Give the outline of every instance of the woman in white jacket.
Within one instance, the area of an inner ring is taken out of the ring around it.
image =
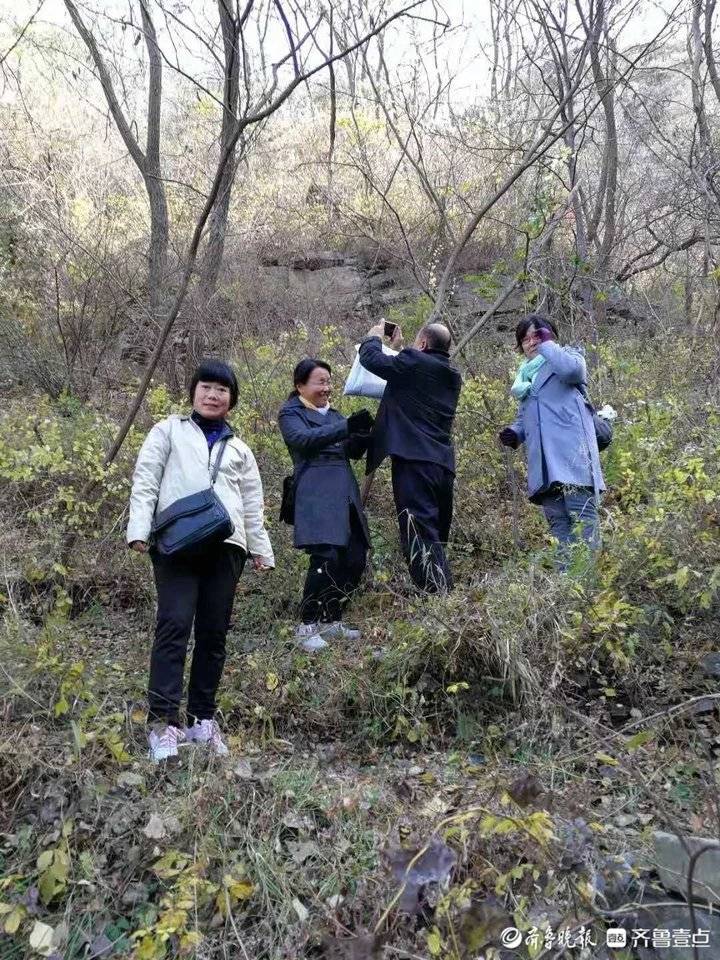
[[[216,696],[225,661],[225,645],[237,583],[249,555],[257,572],[274,567],[273,551],[264,525],[262,484],[254,456],[248,446],[236,437],[224,417],[238,400],[238,383],[230,366],[218,361],[206,361],[196,370],[190,386],[191,416],[170,416],[152,427],[140,450],[133,477],[127,540],[131,549],[151,556],[158,597],[156,628],[150,663],[148,733],[151,758],[157,761],[177,755],[180,742],[204,743],[220,757],[228,752],[214,715]],[[153,550],[150,537],[154,515],[187,495],[207,489],[217,456],[223,451],[214,490],[230,515],[235,530],[228,539],[189,556],[163,556]],[[188,688],[187,727],[181,728],[180,711],[186,650],[194,620],[195,641]]]

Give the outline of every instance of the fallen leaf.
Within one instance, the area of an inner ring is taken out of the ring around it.
[[[457,860],[456,854],[438,837],[433,837],[427,845],[419,849],[391,848],[385,852],[385,857],[396,880],[405,886],[397,906],[400,910],[407,913],[415,913],[418,908],[421,888],[432,881],[441,884],[446,883]]]
[[[304,923],[308,918],[309,912],[299,899],[295,898],[292,901],[292,905],[301,923]]]
[[[526,773],[514,780],[508,789],[508,792],[513,801],[523,808],[533,803],[544,791],[544,787],[536,776],[530,773]]]
[[[152,814],[147,824],[142,831],[148,839],[157,840],[163,839],[166,835],[166,829],[164,821],[156,814]]]
[[[144,778],[139,774],[129,771],[119,773],[117,780],[117,784],[121,787],[140,787],[144,786],[145,782]]]
[[[52,927],[39,921],[35,921],[34,925],[29,937],[29,945],[38,954],[45,957],[49,957],[53,950],[53,937],[54,931]]]
[[[238,760],[233,769],[233,773],[238,779],[248,780],[252,779],[253,774],[250,762],[246,759],[243,758]]]
[[[296,842],[291,841],[287,845],[291,853],[292,858],[296,863],[301,864],[308,859],[319,855],[319,850],[316,844],[312,841]]]
[[[108,954],[113,948],[113,942],[103,933],[93,939],[89,946],[89,951],[87,955],[87,960],[95,960]]]
[[[362,936],[338,939],[327,936],[324,939],[327,960],[377,960],[380,956],[384,940],[380,935],[372,934],[360,935]]]

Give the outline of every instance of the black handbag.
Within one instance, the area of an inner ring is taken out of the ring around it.
[[[188,555],[217,543],[221,543],[231,536],[235,529],[228,512],[213,489],[227,443],[227,437],[218,452],[211,477],[211,487],[179,499],[156,515],[152,527],[152,548],[162,556]]]
[[[307,462],[302,465],[298,471],[283,479],[282,495],[279,515],[279,519],[289,525],[294,525],[296,491],[299,480],[308,464]]]

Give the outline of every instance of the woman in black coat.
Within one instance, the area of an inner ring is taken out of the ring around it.
[[[277,420],[294,465],[295,502],[294,519],[294,545],[310,555],[301,608],[301,622],[295,636],[307,652],[326,648],[328,638],[340,636],[346,639],[358,639],[360,635],[343,624],[342,613],[351,593],[357,588],[365,568],[370,539],[357,483],[348,458],[358,459],[365,453],[373,420],[368,410],[362,410],[346,418],[330,407],[331,367],[325,362],[306,357],[294,369],[294,390],[281,409]]]

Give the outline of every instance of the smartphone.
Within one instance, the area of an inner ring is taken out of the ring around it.
[[[388,321],[384,321],[384,333],[386,338],[391,339],[394,335],[397,328],[397,324]]]

